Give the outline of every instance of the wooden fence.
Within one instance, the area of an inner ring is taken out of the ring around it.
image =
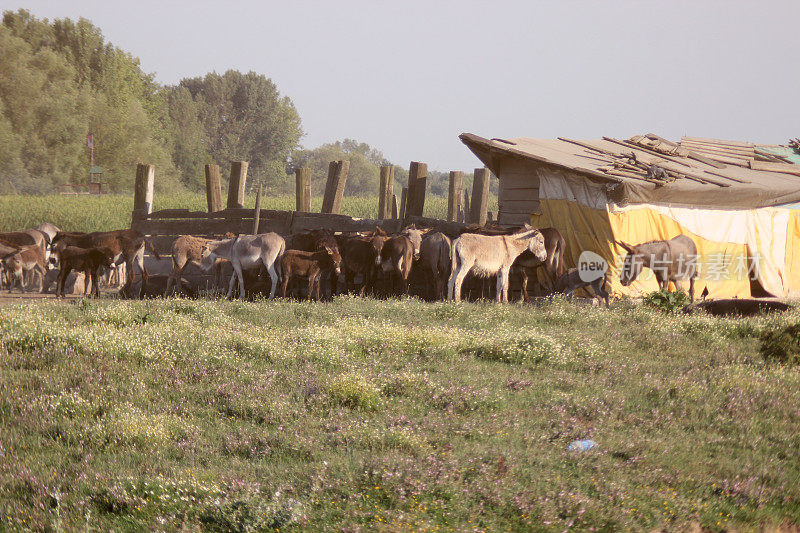
[[[321,213],[311,213],[311,174],[308,168],[295,169],[296,211],[260,210],[260,184],[256,209],[243,208],[248,166],[247,162],[232,162],[226,207],[222,209],[221,173],[218,165],[205,165],[208,212],[173,209],[152,212],[155,171],[152,165],[140,164],[137,168],[131,227],[151,237],[159,252],[169,253],[171,244],[178,235],[219,236],[229,232],[236,234],[273,232],[288,235],[315,229],[326,229],[339,232],[368,231],[379,227],[387,233],[395,233],[404,226],[413,223],[419,227],[435,228],[451,235],[457,235],[467,223],[483,224],[487,221],[489,174],[488,169],[476,169],[471,206],[469,197],[463,186],[463,172],[450,172],[450,180],[447,221],[422,217],[427,189],[427,164],[419,162],[411,162],[408,187],[403,188],[399,205],[393,190],[394,168],[388,165],[381,168],[380,194],[375,219],[360,219],[339,214],[349,168],[349,161],[334,161],[330,163]]]

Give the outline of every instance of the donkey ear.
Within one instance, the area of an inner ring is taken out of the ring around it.
[[[615,243],[621,247],[629,253],[633,253],[633,247],[621,241],[615,241]]]

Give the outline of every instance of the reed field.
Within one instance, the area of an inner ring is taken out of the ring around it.
[[[50,222],[66,231],[105,231],[130,227],[133,195],[84,195],[76,196],[48,195],[44,196],[0,196],[0,231],[11,231],[32,228],[43,222]],[[182,208],[200,211],[207,210],[205,193],[185,193],[169,195],[157,193],[154,197],[154,210]],[[344,197],[342,203],[342,214],[360,218],[373,218],[377,217],[378,201],[377,197]],[[447,197],[427,196],[424,215],[433,218],[447,218]],[[262,209],[291,210],[295,208],[295,196],[263,197]],[[311,211],[320,212],[323,197],[313,197]],[[497,197],[490,197],[489,210],[497,213]],[[246,198],[245,207],[254,207],[256,199],[252,195]]]
[[[800,525],[800,371],[790,360],[775,362],[766,341],[800,323],[800,312],[741,320],[667,314],[622,300],[611,311],[561,300],[535,306],[339,298],[329,303],[195,300],[36,302],[4,307],[0,316],[0,517],[4,530],[69,531],[152,530],[255,531],[457,530],[461,531],[600,530],[759,530]],[[570,443],[586,438],[597,444],[589,450],[570,450]]]

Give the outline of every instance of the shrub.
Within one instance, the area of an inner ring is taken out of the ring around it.
[[[766,331],[762,334],[760,352],[764,359],[768,362],[775,362],[784,364],[795,365],[800,364],[800,322],[777,330]]]
[[[683,290],[672,292],[666,290],[652,292],[645,296],[644,301],[645,304],[668,313],[672,313],[685,306],[690,303],[689,295]]]
[[[515,364],[527,364],[534,365],[548,360],[551,356],[559,354],[563,348],[558,342],[543,334],[530,334],[529,336],[519,339],[497,339],[493,338],[462,350],[462,353],[472,355],[480,359]]]
[[[332,379],[329,383],[328,391],[331,398],[337,403],[346,407],[368,411],[376,411],[380,409],[381,405],[381,392],[379,388],[370,383],[362,376],[354,374],[345,374]]]

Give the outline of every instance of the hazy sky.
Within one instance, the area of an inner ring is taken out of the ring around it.
[[[39,18],[85,17],[101,28],[107,39],[140,59],[143,68],[163,83],[173,84],[184,78],[233,69],[263,73],[296,103],[306,133],[301,142],[308,147],[348,137],[369,143],[399,165],[417,159],[438,170],[471,169],[479,162],[457,138],[464,131],[488,137],[591,138],[606,135],[621,137],[650,132],[674,139],[687,135],[776,143],[800,136],[800,0],[760,2],[731,0],[712,2],[645,1],[459,2],[364,1],[272,2],[139,0],[135,2],[73,0],[20,2],[4,0],[2,9],[26,8]]]

